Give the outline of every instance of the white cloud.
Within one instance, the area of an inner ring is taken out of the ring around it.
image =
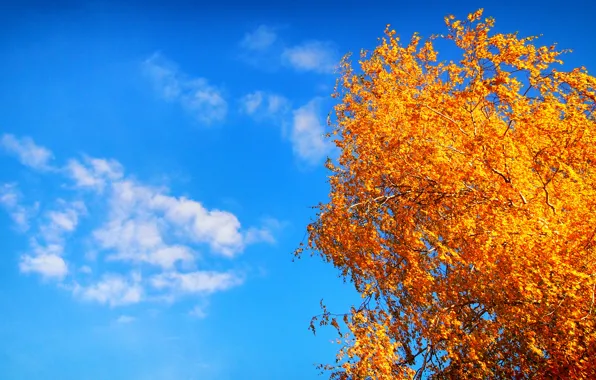
[[[116,274],[105,274],[101,281],[86,287],[81,286],[77,284],[74,289],[74,294],[87,301],[94,301],[103,304],[107,304],[112,307],[137,303],[142,300],[143,293],[143,289],[140,283],[141,279],[139,275],[133,273],[129,278]]]
[[[76,227],[78,223],[79,215],[85,212],[86,208],[82,202],[78,202],[71,205],[73,206],[60,211],[52,211],[48,213],[48,217],[50,221],[50,224],[54,230],[59,231],[65,231],[69,232],[73,231]]]
[[[271,46],[277,39],[277,35],[274,29],[265,25],[261,25],[252,32],[246,33],[240,43],[241,47],[248,50],[253,50],[260,51],[265,50]]]
[[[177,198],[167,194],[167,190],[149,187],[131,180],[121,180],[113,183],[109,200],[110,208],[108,221],[92,233],[101,249],[114,251],[109,259],[144,262],[170,269],[177,261],[190,262],[194,260],[193,250],[187,244],[207,244],[213,252],[230,258],[241,252],[246,246],[246,234],[241,231],[241,224],[235,215],[229,212],[214,209],[210,211],[200,203],[183,197]],[[186,244],[174,244],[172,240],[177,240]]]
[[[215,209],[211,210],[206,209],[201,203],[183,197],[177,198],[161,193],[154,193],[147,204],[153,210],[162,213],[165,220],[178,228],[179,233],[197,243],[207,243],[214,252],[230,257],[242,251],[244,247],[243,235],[240,230],[241,225],[236,216],[232,213]]]
[[[21,256],[21,260],[19,265],[21,272],[26,273],[34,272],[39,274],[46,278],[50,278],[61,279],[65,277],[68,272],[67,266],[64,260],[59,256],[55,254],[43,254],[34,256],[26,255]]]
[[[77,160],[70,160],[66,167],[72,178],[76,181],[76,185],[80,187],[103,187],[104,182],[101,178],[97,178],[84,166]]]
[[[152,252],[147,261],[151,264],[159,266],[165,269],[173,268],[176,262],[192,262],[194,259],[194,255],[193,251],[189,248],[185,246],[179,245],[174,245],[172,246],[168,246],[162,247]]]
[[[231,272],[198,271],[186,273],[170,272],[165,272],[152,277],[151,282],[152,286],[157,289],[169,289],[175,293],[196,293],[209,294],[218,291],[225,290],[243,283],[243,278]]]
[[[133,322],[137,319],[136,318],[128,315],[121,315],[116,319],[116,323],[119,324],[128,324]]]
[[[299,71],[311,71],[324,74],[329,74],[334,72],[340,61],[337,54],[335,45],[331,42],[317,41],[310,41],[302,44],[284,49],[282,56],[282,60],[288,65]]]
[[[28,137],[24,137],[20,139],[11,134],[4,134],[0,139],[0,145],[9,153],[17,157],[22,164],[36,169],[43,170],[51,169],[48,163],[53,157],[52,152],[46,148],[35,144],[32,139]]]
[[[331,145],[325,138],[325,130],[320,118],[317,104],[317,100],[313,100],[293,112],[293,118],[292,129],[290,138],[292,143],[294,152],[298,157],[311,164],[316,164],[326,157],[331,152]]]
[[[59,199],[57,202],[57,208],[46,213],[45,223],[39,225],[40,236],[48,243],[62,243],[63,237],[65,233],[73,232],[79,223],[79,217],[86,214],[87,210],[84,203],[81,201],[75,201],[69,202]]]
[[[222,121],[225,119],[227,112],[227,103],[221,90],[214,86],[209,84],[205,78],[193,78],[180,71],[176,65],[164,57],[159,53],[155,53],[144,62],[144,69],[153,82],[156,88],[164,99],[178,102],[184,109],[195,117],[200,122],[206,124]]]
[[[164,242],[162,237],[162,233],[157,225],[157,218],[153,220],[130,219],[126,220],[116,219],[111,220],[108,224],[95,230],[93,235],[101,248],[105,250],[111,250],[115,252],[107,257],[110,260],[115,260],[137,262],[143,262],[166,269],[170,269],[174,267],[177,262],[189,263],[195,260],[192,248],[182,245],[169,245]]]
[[[174,300],[183,295],[208,295],[242,284],[244,279],[234,271],[222,269],[210,270],[209,254],[231,258],[243,252],[247,245],[259,242],[274,243],[275,224],[264,223],[259,227],[243,227],[234,213],[207,207],[194,199],[172,196],[166,187],[149,186],[124,174],[124,168],[117,161],[84,156],[80,159],[70,159],[64,167],[51,171],[52,174],[63,176],[71,181],[71,186],[59,187],[70,199],[58,199],[35,220],[35,228],[29,238],[29,249],[20,259],[19,267],[22,273],[36,273],[45,278],[60,280],[63,288],[72,290],[74,296],[82,300],[108,305],[114,307],[147,301]],[[20,205],[20,194],[14,185],[5,185],[0,188],[0,205],[15,213]],[[94,271],[82,260],[95,260]],[[85,222],[92,225],[80,228],[81,220],[86,216]],[[72,241],[78,249],[66,249]],[[197,270],[199,251],[201,270]]]
[[[241,111],[258,120],[269,119],[281,125],[284,135],[288,132],[285,131],[287,125],[291,125],[289,136],[295,156],[310,164],[317,164],[332,151],[332,147],[325,137],[325,129],[319,114],[319,108],[320,98],[316,98],[300,108],[291,111],[290,102],[283,96],[262,91],[255,91],[244,96],[240,99]],[[269,241],[273,240],[268,237],[268,230],[260,233],[256,230],[251,230],[249,240],[260,236],[262,240]]]

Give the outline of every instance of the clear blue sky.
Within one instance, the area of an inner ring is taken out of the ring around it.
[[[314,379],[319,375],[313,363],[332,361],[337,347],[331,344],[333,331],[323,331],[315,337],[307,329],[311,316],[319,312],[318,301],[324,297],[331,311],[345,311],[359,299],[328,265],[307,256],[293,264],[291,253],[303,238],[315,204],[326,199],[328,190],[323,160],[334,151],[321,136],[332,102],[329,96],[335,81],[334,67],[343,53],[373,48],[388,22],[406,39],[415,31],[425,35],[444,32],[443,16],[452,13],[460,17],[481,7],[497,20],[497,31],[544,35],[541,42],[575,50],[565,58],[570,66],[584,65],[595,72],[596,9],[591,1],[391,2],[302,2],[285,5],[275,2],[256,2],[106,1],[4,1],[0,6],[0,101],[3,110],[0,122],[0,376],[4,380],[51,379],[128,380],[209,379]]]

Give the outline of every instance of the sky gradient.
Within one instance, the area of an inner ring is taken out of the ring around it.
[[[34,379],[145,380],[192,379],[315,379],[319,372],[313,364],[332,361],[337,348],[332,329],[313,335],[307,328],[322,298],[333,312],[345,312],[360,299],[330,266],[308,255],[294,263],[292,253],[305,236],[306,225],[314,216],[313,206],[326,200],[328,191],[324,161],[338,153],[324,136],[339,59],[346,53],[374,48],[388,23],[406,40],[416,31],[423,36],[444,33],[443,17],[449,13],[461,18],[481,7],[496,20],[495,31],[544,36],[537,43],[558,43],[559,48],[574,50],[563,58],[569,68],[582,65],[595,72],[596,7],[590,1],[494,2],[378,2],[303,2],[286,5],[261,1],[248,3],[226,0],[213,3],[171,1],[125,2],[63,0],[4,2],[0,6],[0,99],[3,109],[0,125],[0,378],[8,380]]]

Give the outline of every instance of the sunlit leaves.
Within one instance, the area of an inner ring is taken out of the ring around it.
[[[569,71],[558,71],[561,53],[552,46],[535,46],[535,39],[490,32],[495,20],[483,18],[480,10],[462,21],[450,16],[445,19],[449,33],[424,40],[416,35],[404,45],[389,28],[379,46],[370,54],[363,54],[356,69],[346,57],[335,97],[339,99],[332,136],[341,152],[336,164],[329,163],[331,191],[329,203],[320,206],[317,220],[310,227],[307,247],[335,265],[363,296],[364,302],[337,320],[325,309],[321,321],[338,329],[342,344],[336,365],[326,366],[337,379],[390,379],[434,376],[452,378],[596,378],[596,176],[596,80],[582,68]],[[442,62],[433,44],[439,38],[452,41],[462,54],[458,62]]]

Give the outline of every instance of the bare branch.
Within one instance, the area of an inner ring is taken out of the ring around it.
[[[511,183],[511,180],[506,175],[491,167],[490,170],[502,177],[506,183]]]

